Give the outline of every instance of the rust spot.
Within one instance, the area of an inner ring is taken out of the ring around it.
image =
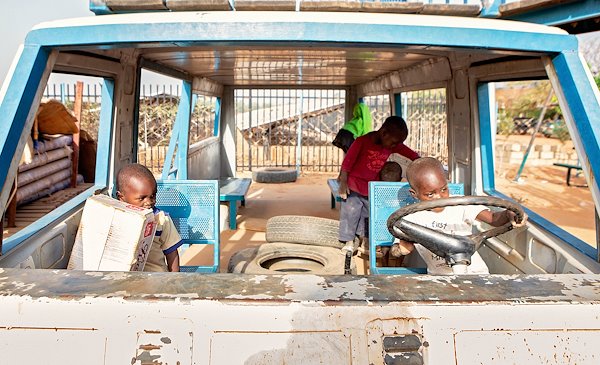
[[[144,330],[145,333],[150,334],[159,334],[162,332],[158,330]]]
[[[139,349],[144,350],[150,351],[153,350],[157,350],[161,348],[161,346],[157,345],[147,344],[145,345],[141,345],[140,344]]]

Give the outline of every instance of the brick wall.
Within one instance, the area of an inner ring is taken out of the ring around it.
[[[578,156],[571,142],[560,144],[534,143],[527,159],[527,165],[532,166],[547,166],[557,162],[573,164],[578,164]],[[497,142],[495,147],[497,163],[503,163],[519,165],[522,161],[528,145],[515,142]],[[543,142],[544,140],[539,141]]]

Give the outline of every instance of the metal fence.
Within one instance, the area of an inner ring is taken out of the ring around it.
[[[337,171],[343,158],[343,152],[331,144],[338,130],[342,127],[345,118],[344,114],[345,90],[249,89],[239,89],[235,91],[237,167],[238,171],[251,170],[255,168],[276,166],[285,167],[292,167],[308,171]]]
[[[345,121],[345,91],[326,89],[300,90],[291,89],[237,89],[235,93],[237,165],[238,171],[250,171],[255,168],[276,166],[297,168],[302,171],[316,171],[331,172],[338,171],[343,159],[343,152],[332,144],[333,139]],[[159,174],[162,168],[175,119],[181,90],[178,86],[153,85],[141,87],[138,139],[138,161]],[[409,135],[406,144],[423,155],[436,157],[445,162],[448,158],[445,89],[437,89],[402,93],[403,117],[407,120]],[[198,95],[190,126],[190,145],[213,135],[216,98]],[[101,97],[101,84],[88,84],[84,86],[82,127],[96,139]],[[391,105],[388,95],[365,96],[364,101],[370,109],[373,121],[373,129],[378,129],[386,118],[391,115]],[[74,101],[75,85],[48,85],[43,97],[61,100],[68,106]]]
[[[445,89],[430,89],[404,93],[402,94],[403,116],[407,122],[409,133],[408,138],[404,143],[420,153],[421,156],[428,156],[437,158],[444,164],[448,164],[447,127],[446,98]]]
[[[156,173],[161,173],[176,116],[181,90],[178,85],[142,85],[140,92],[140,101],[138,133],[138,162],[146,166]],[[213,135],[216,98],[197,94],[197,100],[191,118],[189,143],[191,145]],[[84,84],[81,128],[87,132],[97,141],[97,137],[102,85],[98,84]],[[63,84],[48,84],[44,93],[44,99],[55,99],[59,100],[68,107],[72,106],[75,96],[75,84]]]

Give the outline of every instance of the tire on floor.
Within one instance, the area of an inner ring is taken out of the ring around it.
[[[291,169],[272,167],[257,169],[252,172],[252,177],[253,181],[261,183],[278,183],[295,182],[297,178],[297,172],[295,169]]]
[[[260,274],[267,274],[302,273],[318,275],[344,275],[345,256],[339,249],[330,247],[321,247],[278,242],[263,244],[257,247],[243,249],[232,255],[228,264],[228,272],[233,273]],[[352,260],[351,267],[351,273],[356,275],[356,265],[354,260]]]
[[[345,245],[338,240],[339,232],[339,221],[320,217],[290,215],[274,216],[268,220],[266,226],[266,242],[283,242],[310,245],[341,248]]]

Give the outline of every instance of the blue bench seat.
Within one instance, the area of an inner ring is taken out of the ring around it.
[[[229,203],[229,226],[231,230],[235,230],[237,227],[236,216],[237,218],[237,202],[241,202],[241,206],[245,206],[245,197],[253,180],[249,178],[227,178],[219,180],[219,187],[220,201]]]
[[[339,184],[337,179],[328,179],[327,182],[328,185],[331,193],[331,207],[333,210],[336,206],[336,202],[340,202],[340,204],[342,200],[339,194]]]

